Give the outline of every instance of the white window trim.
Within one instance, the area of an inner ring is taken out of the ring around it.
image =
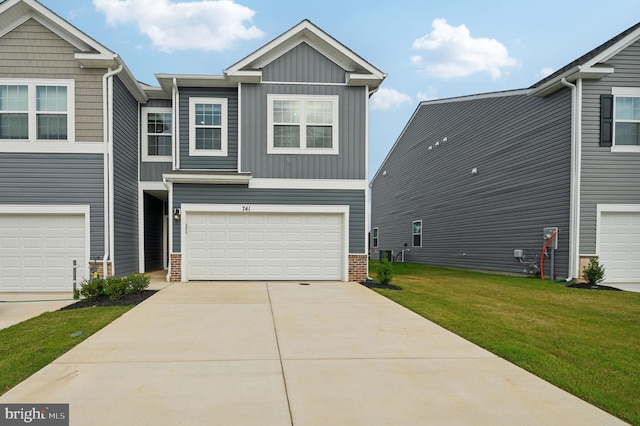
[[[172,156],[166,156],[148,155],[148,113],[169,113],[172,117],[172,130],[171,134],[173,146],[173,136],[174,132],[173,130],[174,122],[173,111],[171,107],[143,107],[142,110],[142,161],[147,162],[172,162]]]
[[[24,85],[28,86],[28,139],[2,139],[0,142],[5,143],[9,142],[14,143],[71,143],[75,142],[75,80],[63,79],[0,79],[0,85]],[[61,140],[37,139],[36,98],[36,86],[63,86],[67,87],[67,140]]]
[[[328,155],[339,155],[339,96],[335,95],[296,95],[274,94],[267,94],[267,140],[268,138],[267,151],[268,154],[304,154],[311,155],[315,154]],[[310,100],[317,100],[330,101],[333,103],[332,132],[332,148],[306,148],[306,132],[302,131],[306,123],[302,122],[300,124],[301,131],[300,148],[294,148],[288,147],[284,148],[278,147],[274,147],[274,140],[273,131],[274,127],[273,116],[273,104],[275,100],[299,100],[303,101]]]
[[[379,229],[378,227],[374,227],[372,230],[371,242],[373,248],[379,248],[379,240],[380,234]],[[374,233],[376,234],[374,238]]]
[[[412,221],[412,239],[411,237],[412,243],[412,247],[418,247],[418,248],[422,247],[423,239],[423,231],[422,220],[416,220]],[[419,222],[420,224],[420,234],[414,233],[414,225]],[[414,239],[415,235],[420,235],[420,245],[414,245]]]
[[[612,141],[611,152],[636,152],[640,153],[640,145],[615,145],[616,104],[615,97],[636,97],[640,98],[640,87],[612,87],[612,95],[614,96],[613,107],[613,118]]]
[[[191,97],[189,101],[189,156],[228,156],[228,100],[225,98],[213,98]],[[221,134],[221,149],[217,150],[213,149],[209,150],[200,149],[196,149],[195,126],[195,104],[220,104],[222,111]]]

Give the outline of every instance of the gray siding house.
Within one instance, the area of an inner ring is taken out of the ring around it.
[[[640,282],[640,70],[640,24],[637,24],[546,78],[525,89],[421,102],[371,182],[371,248],[374,258],[380,250],[388,250],[410,262],[516,273],[537,273],[542,265],[545,277],[579,278],[586,262],[595,255],[606,267],[606,282]],[[554,239],[546,239],[557,229]]]
[[[111,275],[166,269],[169,280],[363,280],[367,273],[367,149],[368,101],[386,75],[306,19],[218,75],[157,74],[158,86],[139,84],[118,56],[34,0],[6,0],[0,4],[0,272],[0,291],[70,291],[75,260],[79,280],[90,275],[91,267]]]

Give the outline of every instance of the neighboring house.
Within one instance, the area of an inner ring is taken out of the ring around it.
[[[367,205],[368,99],[384,79],[385,74],[306,20],[218,75],[158,74],[159,88],[137,82],[119,57],[34,0],[7,0],[0,4],[0,267],[0,291],[70,290],[73,260],[78,264],[78,280],[89,275],[89,265],[116,275],[168,268],[171,281],[208,280],[363,280],[367,272]]]
[[[555,253],[555,275],[559,278],[578,278],[589,257],[597,255],[605,266],[607,282],[640,282],[640,27],[639,23],[527,89],[421,102],[372,181],[371,249],[404,252],[405,261],[447,266],[519,273],[525,270],[534,272],[542,259],[544,228],[559,228]],[[546,277],[551,277],[551,257],[543,259]]]

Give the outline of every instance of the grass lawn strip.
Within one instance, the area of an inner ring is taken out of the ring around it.
[[[87,308],[43,313],[39,316],[28,320],[5,329],[0,330],[0,393],[1,395],[59,357],[78,344],[113,321],[132,308],[134,306],[115,306],[111,307]]]
[[[373,288],[374,290],[451,331],[571,393],[632,424],[640,425],[640,293],[589,290],[569,288],[564,285],[533,278],[522,278],[411,264],[394,264],[394,285],[401,287],[402,291]],[[372,276],[376,275],[377,262],[372,262]]]

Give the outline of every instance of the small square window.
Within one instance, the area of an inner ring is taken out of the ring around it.
[[[189,155],[194,156],[227,156],[228,148],[227,122],[228,100],[223,98],[200,98],[192,97],[189,102]]]

